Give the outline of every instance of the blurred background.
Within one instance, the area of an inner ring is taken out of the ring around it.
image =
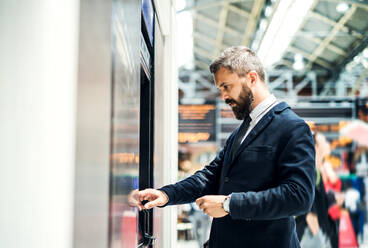
[[[10,248],[89,247],[129,248],[138,247],[189,248],[200,247],[208,238],[211,219],[191,204],[139,212],[136,207],[136,190],[165,185],[186,178],[210,162],[221,148],[229,135],[239,123],[233,116],[231,109],[221,101],[207,66],[228,46],[245,45],[257,52],[266,69],[266,82],[270,90],[279,100],[286,101],[309,125],[315,136],[319,159],[317,166],[327,192],[332,199],[329,215],[338,226],[339,247],[368,247],[367,205],[368,163],[368,2],[363,0],[95,0],[68,0],[64,1],[34,0],[23,1],[1,0],[0,5],[0,175],[0,246]]]
[[[368,3],[363,1],[308,0],[304,1],[281,0],[217,1],[198,1],[177,1],[177,16],[179,79],[179,175],[187,175],[209,163],[224,144],[229,135],[239,123],[233,116],[231,109],[219,99],[219,94],[214,85],[208,66],[211,62],[224,49],[230,46],[243,45],[250,47],[257,52],[266,69],[268,87],[276,97],[287,102],[297,114],[307,121],[312,131],[322,134],[330,151],[326,152],[322,168],[326,167],[334,183],[341,180],[341,185],[336,192],[345,192],[351,184],[359,193],[359,209],[354,217],[357,243],[345,244],[342,239],[339,247],[367,246],[366,215],[366,204],[368,129],[367,119],[368,107],[368,50],[367,46],[368,16]],[[208,232],[207,218],[191,205],[178,207],[179,240],[195,239],[201,243]],[[352,201],[349,194],[344,200]],[[194,247],[201,247],[192,241]],[[324,179],[326,185],[328,180],[327,175]],[[340,208],[348,208],[343,204]]]

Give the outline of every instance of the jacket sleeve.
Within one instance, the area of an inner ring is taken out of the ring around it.
[[[197,172],[193,175],[175,184],[168,185],[163,187],[159,189],[165,192],[169,199],[168,203],[165,205],[172,205],[188,203],[195,201],[198,198],[205,195],[213,194],[217,194],[224,158],[229,141],[231,136],[230,136],[227,141],[223,149],[219,153],[213,161],[203,169]]]
[[[243,219],[264,220],[277,219],[300,215],[309,211],[314,200],[315,178],[315,152],[313,139],[308,125],[304,122],[299,122],[296,126],[288,127],[288,132],[286,144],[277,158],[277,168],[278,185],[272,188],[263,191],[255,192],[248,192],[232,193],[230,203],[230,215],[235,219]]]

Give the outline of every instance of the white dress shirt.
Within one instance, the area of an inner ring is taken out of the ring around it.
[[[249,125],[249,127],[246,133],[241,142],[242,143],[250,132],[267,112],[271,110],[275,105],[279,103],[276,98],[272,93],[270,96],[265,99],[260,103],[251,111],[250,115],[251,121]]]

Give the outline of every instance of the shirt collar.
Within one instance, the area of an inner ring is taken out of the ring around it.
[[[269,96],[260,103],[251,111],[250,116],[250,117],[252,121],[257,119],[257,117],[263,113],[266,110],[276,101],[276,97],[272,94]]]

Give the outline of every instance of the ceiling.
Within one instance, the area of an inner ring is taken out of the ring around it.
[[[337,73],[356,55],[367,46],[368,26],[368,4],[363,1],[345,1],[348,5],[348,9],[343,13],[337,11],[336,6],[343,1],[331,0],[314,0],[313,4],[292,39],[275,68],[293,68],[295,54],[302,54],[307,70],[324,70]],[[191,11],[193,15],[193,44],[194,62],[196,70],[208,70],[208,65],[225,47],[236,45],[243,45],[254,48],[257,42],[261,41],[268,24],[272,19],[273,13],[281,0],[245,0],[241,1],[231,0],[187,0],[187,6],[183,11]]]

